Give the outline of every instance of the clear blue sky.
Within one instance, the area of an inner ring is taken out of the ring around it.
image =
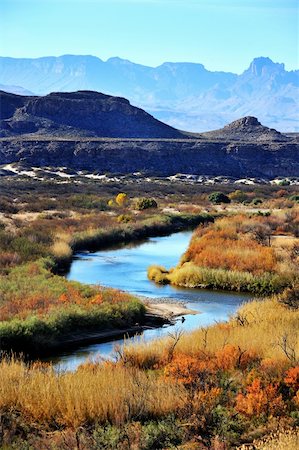
[[[94,55],[104,60],[116,56],[147,65],[156,66],[166,61],[186,61],[203,63],[209,70],[222,70],[240,73],[247,68],[252,59],[259,56],[267,56],[276,62],[284,62],[288,70],[299,69],[298,42],[298,0],[0,0],[0,56],[33,57],[68,54],[85,54]]]

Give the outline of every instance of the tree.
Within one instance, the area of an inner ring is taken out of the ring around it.
[[[128,199],[128,198],[127,194],[123,193],[119,193],[116,197],[115,200],[118,206],[123,207],[127,203]]]

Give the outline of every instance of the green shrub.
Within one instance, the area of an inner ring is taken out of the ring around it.
[[[250,202],[254,205],[258,205],[264,202],[263,201],[263,200],[259,198],[255,198]]]
[[[294,194],[296,195],[292,195],[290,198],[290,200],[295,202],[299,203],[299,194]]]
[[[228,203],[227,204],[231,202],[230,198],[226,195],[221,192],[214,192],[210,194],[209,197],[208,197],[211,202],[215,204],[226,203]]]
[[[152,198],[143,197],[143,198],[136,199],[134,206],[137,210],[143,210],[151,208],[157,208],[158,206],[156,201]]]

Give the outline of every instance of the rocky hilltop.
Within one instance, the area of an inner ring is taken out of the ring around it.
[[[177,130],[155,119],[144,111],[131,105],[127,99],[90,91],[81,91],[69,93],[52,93],[43,97],[14,95],[0,90],[0,101],[1,107],[0,117],[1,121],[0,126],[1,136],[30,135],[40,136],[63,137],[74,136],[78,137],[143,138],[179,138],[183,135]]]
[[[250,116],[246,116],[231,123],[227,125],[222,129],[209,132],[201,134],[203,136],[210,139],[217,139],[233,141],[248,141],[246,142],[275,141],[280,142],[289,140],[289,138],[276,130],[262,125],[255,117]]]
[[[4,166],[11,163],[20,162],[30,167],[65,167],[79,171],[85,170],[99,174],[109,173],[128,174],[137,172],[157,176],[170,176],[179,173],[214,176],[272,178],[282,176],[299,177],[299,144],[295,137],[290,137],[264,126],[254,117],[244,117],[216,131],[193,135],[178,131],[156,120],[144,111],[134,107],[125,99],[87,91],[80,91],[73,93],[55,93],[42,97],[30,97],[1,93],[1,114],[0,165]]]

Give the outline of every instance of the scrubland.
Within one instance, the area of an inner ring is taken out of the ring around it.
[[[135,208],[138,203],[155,205],[152,201],[134,200],[141,195],[128,186],[126,192],[118,186],[103,187],[87,186],[43,186],[40,192],[35,183],[4,186],[0,207],[0,343],[4,350],[39,349],[64,338],[66,333],[131,324],[144,314],[144,305],[128,294],[68,281],[57,273],[65,270],[76,249],[92,249],[199,225],[178,267],[171,270],[157,267],[150,269],[150,277],[158,282],[170,282],[180,285],[245,290],[271,296],[244,304],[230,321],[184,334],[177,330],[162,340],[115,348],[115,360],[108,362],[86,362],[74,372],[58,373],[49,365],[37,361],[29,363],[10,353],[2,354],[0,365],[0,449],[89,449],[149,450],[174,448],[207,450],[297,448],[299,419],[299,379],[298,240],[299,228],[296,192],[293,188],[245,188],[241,191],[228,186],[222,188],[232,203],[216,205],[207,200],[212,188],[180,187],[176,193],[174,187],[142,185],[145,198],[154,196],[157,207],[141,210]]]

